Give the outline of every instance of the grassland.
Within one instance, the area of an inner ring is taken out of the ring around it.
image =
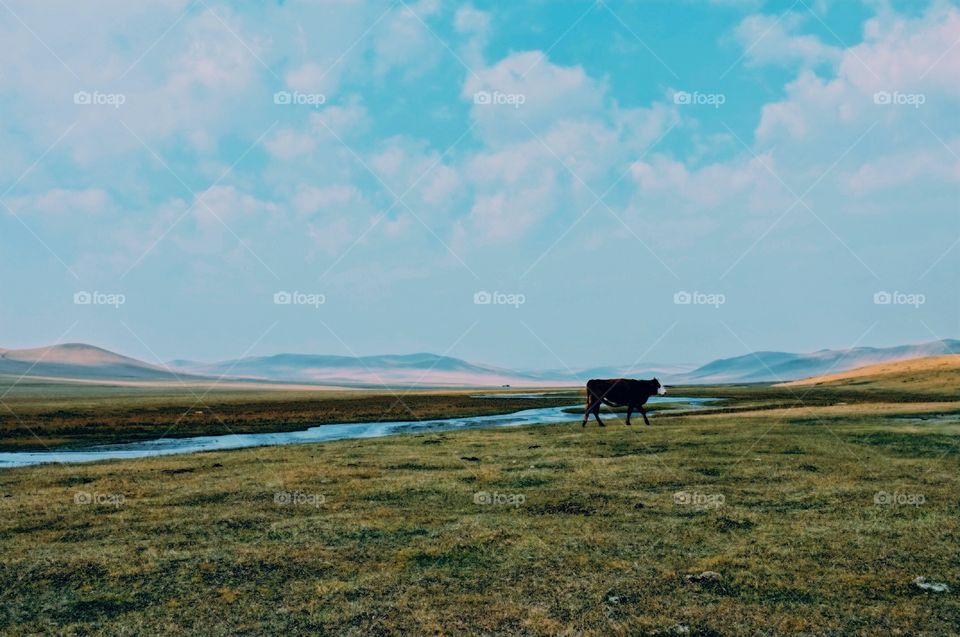
[[[905,360],[867,366],[844,372],[783,383],[783,387],[825,387],[835,390],[854,390],[878,392],[920,392],[928,395],[932,393],[948,393],[954,396],[960,395],[960,355],[948,355]]]
[[[83,385],[33,379],[0,378],[0,451],[41,450],[174,437],[297,430],[328,423],[411,420],[506,413],[531,408],[568,405],[582,401],[582,391],[549,387],[543,399],[478,400],[471,397],[478,391],[340,390],[292,388],[277,389],[219,386],[215,388],[171,386]],[[716,386],[671,387],[671,394],[727,398],[728,402],[713,409],[725,413],[810,406],[826,406],[841,402],[920,402],[932,400],[952,401],[960,398],[960,356],[922,359],[933,363],[908,362],[884,366],[875,377],[844,375],[775,386],[764,384]],[[502,393],[526,393],[530,390],[513,390]]]
[[[4,384],[0,386],[0,451],[44,450],[55,447],[70,448],[99,444],[128,442],[147,439],[260,432],[301,430],[311,426],[333,423],[416,420],[472,415],[492,415],[539,407],[566,405],[580,401],[579,392],[566,390],[548,390],[550,396],[540,399],[513,399],[507,398],[495,400],[479,400],[471,397],[479,391],[338,390],[251,390],[186,388],[182,387],[150,388],[115,386],[87,386],[26,380],[7,384],[12,390],[6,396]]]
[[[960,626],[960,538],[958,449],[960,403],[944,402],[940,392],[903,392],[915,401],[889,402],[887,392],[832,393],[828,388],[716,388],[734,398],[725,413],[655,416],[651,427],[552,425],[268,448],[83,465],[34,467],[0,472],[0,633],[115,634],[241,634],[732,635],[950,635]],[[918,575],[951,585],[948,593],[921,592],[910,584]],[[693,582],[685,576],[713,570],[719,578]]]

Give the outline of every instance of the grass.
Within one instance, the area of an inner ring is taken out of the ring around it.
[[[503,392],[503,399],[476,399],[471,396],[489,393],[483,390],[439,391],[301,390],[259,390],[220,388],[89,386],[28,379],[0,379],[0,451],[40,451],[56,447],[65,448],[153,439],[225,434],[299,430],[320,424],[428,419],[472,415],[493,415],[534,408],[577,404],[583,400],[582,390],[549,390],[543,398],[510,398],[511,393],[529,393],[529,389]],[[710,407],[713,411],[726,413],[874,401],[878,399],[909,402],[956,399],[948,390],[922,391],[893,388],[805,387],[776,387],[758,385],[696,386],[670,388],[673,395],[726,398]],[[648,411],[666,410],[677,405],[649,405]]]
[[[960,355],[944,355],[919,358],[876,364],[830,375],[793,381],[784,386],[800,387],[809,386],[826,387],[834,390],[843,389],[855,389],[859,391],[886,392],[921,392],[927,395],[935,394],[950,395],[960,382]]]
[[[872,404],[812,393],[811,408],[784,408],[793,397],[778,390],[738,389],[741,402],[763,403],[766,390],[773,408],[742,413],[655,415],[649,427],[560,425],[407,436],[66,466],[46,466],[0,471],[0,634],[159,634],[189,631],[216,634],[313,633],[317,634],[878,635],[953,635],[960,620],[960,536],[957,407],[940,403]],[[951,585],[950,593],[923,593],[910,585],[918,575]],[[720,574],[720,580],[690,581],[684,576],[710,570]],[[875,504],[888,492],[895,504]]]
[[[581,401],[580,392],[566,390],[552,391],[545,398],[510,398],[511,392],[505,392],[503,399],[477,399],[472,397],[485,391],[338,391],[270,390],[250,391],[223,389],[211,391],[181,388],[152,389],[120,387],[84,387],[46,382],[24,381],[16,385],[0,406],[0,451],[41,451],[53,447],[72,448],[99,444],[128,442],[148,439],[297,430],[328,423],[419,420],[470,415],[493,415],[540,407],[567,405]],[[0,395],[4,395],[4,386],[0,383]]]

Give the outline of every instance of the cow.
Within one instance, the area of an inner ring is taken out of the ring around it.
[[[631,426],[630,418],[634,409],[639,409],[647,426],[650,425],[644,406],[651,395],[664,395],[666,391],[657,378],[646,380],[622,379],[593,379],[588,381],[586,387],[587,395],[586,408],[581,427],[585,427],[591,411],[601,427],[605,426],[600,417],[599,413],[601,402],[611,406],[627,406],[626,426]]]

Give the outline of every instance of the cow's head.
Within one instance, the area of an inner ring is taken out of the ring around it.
[[[666,390],[664,386],[661,384],[657,378],[654,378],[653,381],[656,384],[657,388],[657,394],[662,396],[666,394]]]

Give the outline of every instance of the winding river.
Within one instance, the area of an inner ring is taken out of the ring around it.
[[[0,469],[51,463],[91,462],[114,459],[133,459],[165,455],[227,450],[253,447],[311,443],[347,439],[357,439],[416,433],[429,433],[480,428],[506,427],[560,423],[580,420],[583,414],[564,411],[576,408],[582,409],[582,405],[531,409],[508,414],[415,421],[407,421],[331,424],[322,425],[299,431],[268,433],[230,434],[223,435],[160,439],[119,444],[93,446],[82,449],[29,452],[0,452]],[[648,403],[682,403],[691,408],[697,408],[712,398],[689,398],[669,396],[653,396]]]

